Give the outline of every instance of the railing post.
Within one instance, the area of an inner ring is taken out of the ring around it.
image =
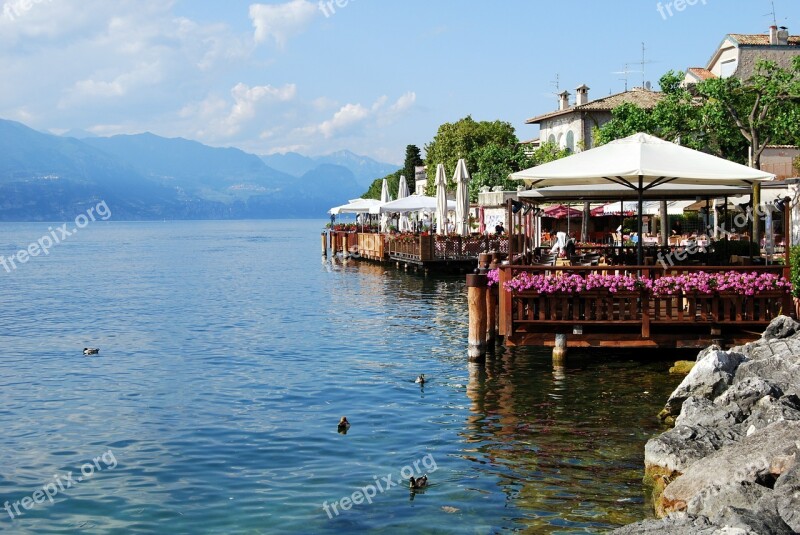
[[[486,313],[486,300],[487,276],[480,274],[471,274],[466,276],[466,284],[468,291],[469,321],[468,348],[469,362],[478,362],[484,360],[486,355],[486,336],[487,332]]]

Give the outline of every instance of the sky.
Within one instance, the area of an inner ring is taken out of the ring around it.
[[[259,155],[295,151],[314,157],[345,149],[390,163],[401,164],[408,144],[429,144],[440,125],[471,115],[474,119],[510,121],[521,140],[537,137],[537,127],[523,124],[527,118],[557,109],[556,92],[589,85],[591,99],[622,91],[627,75],[629,87],[641,86],[643,79],[656,85],[662,73],[705,65],[727,33],[766,33],[773,22],[773,1],[764,0],[579,0],[552,2],[537,0],[294,0],[257,3],[235,0],[0,0],[0,118],[19,121],[39,130],[58,134],[74,129],[104,136],[149,131],[165,137],[183,137],[214,146],[233,146]],[[800,0],[774,0],[776,21],[800,35]],[[646,62],[642,73],[642,43]]]

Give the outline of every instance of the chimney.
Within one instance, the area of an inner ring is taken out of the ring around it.
[[[559,111],[565,110],[570,107],[569,103],[569,99],[570,93],[566,90],[559,94]]]
[[[778,27],[774,25],[770,26],[769,33],[769,44],[772,45],[777,45],[778,43]]]
[[[579,106],[588,103],[589,99],[588,95],[589,87],[584,84],[576,89],[576,105]]]
[[[789,39],[789,33],[788,28],[784,27],[780,27],[777,33],[777,37],[778,45],[787,46]]]

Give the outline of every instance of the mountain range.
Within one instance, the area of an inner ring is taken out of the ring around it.
[[[94,138],[86,132],[70,131],[68,136],[57,136],[36,131],[19,122],[0,120],[0,221],[64,221],[72,218],[104,199],[117,220],[180,219],[302,218],[324,218],[326,210],[362,194],[373,180],[395,171],[397,167],[344,151],[314,159],[295,153],[259,157],[234,148],[216,148],[181,138],[165,138],[149,133]]]

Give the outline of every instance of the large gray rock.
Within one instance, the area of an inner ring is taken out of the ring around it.
[[[696,427],[680,425],[648,441],[645,446],[645,463],[647,471],[665,473],[682,473],[696,462],[726,446],[733,444],[745,437],[744,433],[736,428]]]
[[[800,459],[796,459],[795,464],[787,471],[782,474],[776,481],[774,489],[774,499],[777,511],[785,522],[796,532],[800,533],[800,463]],[[800,450],[800,437],[797,446]]]
[[[789,421],[800,420],[800,399],[794,395],[790,395],[776,399],[770,396],[766,396],[759,400],[752,408],[751,413],[741,425],[741,429],[748,435],[757,430],[765,428],[775,422],[787,420]]]
[[[734,415],[737,422],[743,421],[749,414],[756,403],[767,395],[776,398],[780,398],[784,393],[778,388],[759,377],[747,377],[742,380],[736,379],[734,384],[718,397],[714,401],[714,406],[723,408]]]
[[[790,469],[797,458],[800,434],[800,421],[782,421],[774,423],[734,444],[729,445],[712,453],[700,462],[695,462],[683,471],[682,475],[668,485],[659,499],[658,510],[662,512],[683,511],[696,496],[712,492],[715,487],[723,487],[745,483],[753,483],[769,486],[779,476]]]
[[[732,507],[747,508],[762,499],[767,492],[771,494],[772,490],[752,482],[741,482],[722,485],[712,485],[691,498],[687,503],[686,512],[692,515],[702,515],[712,518],[722,513],[725,508]]]
[[[795,535],[794,531],[788,526],[778,514],[769,510],[761,510],[755,511],[749,508],[727,507],[718,515],[712,518],[713,525],[721,527],[719,533],[740,533],[750,535]]]
[[[676,427],[680,426],[699,427],[729,427],[735,425],[741,421],[742,412],[737,405],[732,403],[719,406],[714,402],[702,397],[693,396],[685,400],[682,406],[681,412],[675,422]]]
[[[741,346],[731,348],[730,351],[744,354],[748,359],[757,360],[773,356],[779,356],[795,364],[800,364],[800,334],[787,339],[781,339],[767,340],[763,339]]]
[[[706,354],[694,367],[671,395],[665,408],[671,415],[678,415],[684,401],[692,396],[704,397],[712,400],[725,391],[732,382],[737,369],[747,359],[743,354],[723,351],[711,351]]]
[[[741,364],[736,371],[735,379],[737,383],[750,378],[754,379],[759,378],[777,387],[786,394],[800,394],[800,361],[796,364],[783,356],[779,355],[773,355],[747,361]]]
[[[619,528],[610,533],[614,535],[662,535],[666,534],[675,535],[713,535],[718,529],[711,524],[708,518],[691,516],[684,513],[673,513],[662,519],[658,520],[650,520],[644,521]]]
[[[768,341],[778,339],[783,339],[791,337],[800,332],[800,323],[789,317],[784,315],[782,315],[771,321],[771,322],[762,335],[762,339]]]

